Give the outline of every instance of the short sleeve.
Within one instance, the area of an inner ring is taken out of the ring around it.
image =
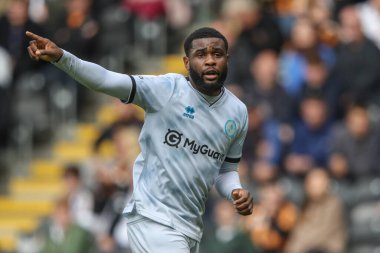
[[[144,109],[145,111],[152,112],[158,111],[165,106],[170,99],[173,94],[175,87],[175,77],[170,76],[170,74],[165,75],[161,75],[157,76],[151,75],[131,75],[130,77],[132,80],[132,89],[128,98],[124,99],[121,99],[122,102],[127,103],[132,103],[137,105]]]
[[[221,173],[229,171],[237,171],[238,165],[241,159],[242,153],[242,148],[247,134],[248,126],[248,115],[246,110],[245,109],[244,119],[240,133],[237,136],[231,145],[224,161],[221,167],[220,172]]]

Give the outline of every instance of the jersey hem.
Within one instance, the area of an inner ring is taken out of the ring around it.
[[[171,227],[176,230],[182,233],[190,238],[196,240],[194,241],[201,242],[202,232],[199,234],[197,234],[184,228],[185,227],[179,226],[174,224],[170,221],[161,217],[153,215],[152,214],[153,211],[149,211],[144,209],[138,208],[136,205],[136,212],[142,216],[143,216],[157,222],[167,226]],[[128,211],[124,211],[123,214],[125,215],[129,213]]]

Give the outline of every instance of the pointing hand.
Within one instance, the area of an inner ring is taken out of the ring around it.
[[[30,58],[37,61],[41,59],[42,60],[49,62],[55,62],[59,60],[62,56],[64,51],[60,48],[54,43],[48,39],[42,37],[31,32],[27,31],[26,34],[31,40],[27,49],[29,54]]]

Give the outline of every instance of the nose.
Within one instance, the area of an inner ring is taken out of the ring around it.
[[[210,66],[214,66],[216,63],[215,59],[212,54],[207,54],[206,57],[205,61],[205,65]]]

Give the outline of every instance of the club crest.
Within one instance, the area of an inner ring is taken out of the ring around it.
[[[226,135],[227,135],[227,137],[231,139],[235,137],[237,132],[237,125],[235,121],[233,120],[227,120],[225,124],[224,130]]]

